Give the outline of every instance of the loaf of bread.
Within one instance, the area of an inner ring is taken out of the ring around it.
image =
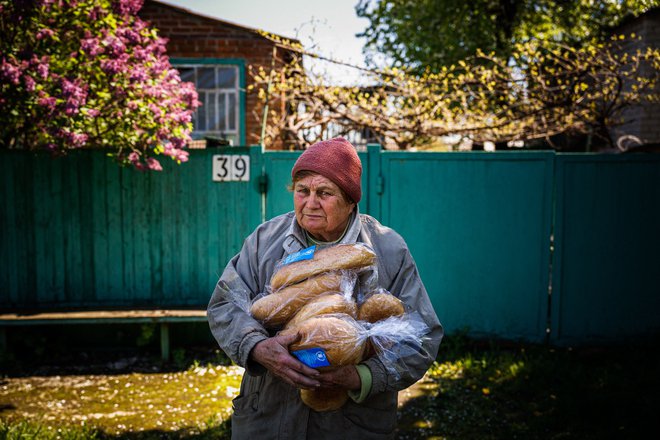
[[[310,390],[302,389],[300,392],[300,397],[305,404],[315,411],[320,412],[337,410],[345,404],[349,398],[347,390],[343,389],[333,389],[323,388],[325,389]]]
[[[403,302],[392,294],[384,292],[380,292],[368,296],[360,306],[358,312],[358,320],[365,321],[372,323],[394,316],[401,316],[404,314],[405,310]]]
[[[288,347],[291,352],[315,348],[320,348],[324,350],[330,366],[317,368],[321,370],[327,370],[341,366],[358,364],[362,359],[366,344],[366,332],[357,322],[348,315],[333,314],[331,315],[322,315],[308,319],[295,326],[282,330],[279,334],[288,335],[298,333],[299,339]]]
[[[296,326],[306,320],[320,315],[341,313],[349,315],[353,318],[357,318],[357,305],[353,299],[340,293],[330,293],[318,296],[305,304],[289,321],[286,325],[286,327]]]
[[[323,293],[339,291],[342,278],[339,273],[329,272],[308,279],[299,283],[279,290],[263,297],[253,303],[250,309],[251,315],[256,319],[262,322],[265,326],[274,327],[285,324],[302,307],[310,300]]]
[[[340,244],[321,249],[316,251],[312,259],[297,261],[280,267],[274,274],[271,279],[270,285],[272,290],[276,291],[281,288],[288,285],[294,284],[305,279],[328,271],[351,269],[359,269],[373,265],[376,259],[376,254],[365,245],[360,243],[353,244]]]

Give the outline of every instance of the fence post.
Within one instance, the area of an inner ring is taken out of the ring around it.
[[[169,323],[165,322],[160,322],[160,337],[161,355],[161,359],[165,362],[169,360],[170,356],[170,348],[169,327]]]
[[[259,199],[258,208],[256,208],[257,204],[250,203],[251,207],[255,205],[256,213],[250,212],[250,220],[252,229],[257,227],[261,223],[265,221],[266,217],[265,200],[267,189],[267,179],[265,173],[263,158],[264,158],[262,146],[258,145],[252,145],[249,149],[251,163],[250,170],[252,190],[250,193],[250,197],[256,197]]]
[[[4,326],[0,326],[0,355],[4,355],[7,351],[7,342],[6,331]]]
[[[366,213],[376,218],[381,218],[381,203],[383,187],[383,177],[381,173],[381,146],[378,144],[368,144],[367,147],[368,156],[367,161],[367,202]]]

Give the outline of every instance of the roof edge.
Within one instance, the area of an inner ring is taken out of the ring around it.
[[[270,41],[277,42],[282,40],[289,41],[295,46],[297,45],[302,46],[299,40],[287,37],[260,29],[250,27],[215,17],[207,15],[176,5],[171,4],[165,1],[159,0],[145,0],[145,3],[153,3],[173,10],[177,12],[197,17],[205,20],[235,28],[236,29],[250,32]]]

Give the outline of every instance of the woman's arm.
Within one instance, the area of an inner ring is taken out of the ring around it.
[[[404,243],[399,253],[400,259],[399,270],[395,272],[391,283],[387,288],[391,293],[399,297],[404,303],[408,313],[416,313],[416,316],[422,320],[429,330],[422,340],[421,348],[412,351],[409,346],[402,346],[398,357],[394,360],[388,360],[386,365],[377,356],[369,359],[364,362],[372,372],[372,384],[371,395],[385,391],[397,391],[407,388],[421,378],[435,360],[443,334],[443,329],[434,310],[426,290],[419,275],[416,265],[410,253]],[[390,258],[396,258],[395,254],[389,254]],[[397,351],[396,344],[393,351]]]
[[[237,364],[250,370],[249,359],[249,354],[257,343],[270,337],[267,330],[249,314],[249,306],[253,297],[259,293],[259,288],[252,264],[256,259],[256,250],[251,244],[253,240],[247,239],[240,253],[230,260],[216,285],[207,309],[207,315],[211,331],[222,350]],[[262,372],[255,366],[255,374]]]
[[[294,342],[297,337],[271,337],[266,329],[248,313],[253,298],[265,288],[260,284],[257,261],[258,257],[256,245],[258,241],[255,233],[246,239],[240,253],[230,260],[216,286],[208,306],[207,315],[211,331],[222,350],[236,363],[254,374],[263,374],[266,369],[284,381],[298,387],[313,388],[319,386],[317,371],[306,366],[288,353],[288,345]]]

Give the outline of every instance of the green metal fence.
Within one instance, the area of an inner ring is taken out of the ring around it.
[[[660,308],[660,155],[639,154],[614,156],[592,155],[559,155],[556,159],[556,182],[557,186],[555,231],[556,249],[553,260],[552,322],[551,327],[553,340],[571,343],[587,340],[591,341],[632,339],[660,332],[659,312]]]
[[[451,155],[424,154],[412,157],[397,154],[383,154],[382,172],[385,177],[381,216],[383,222],[401,233],[409,244],[439,316],[449,331],[466,326],[474,333],[502,333],[511,338],[542,339],[547,325],[548,255],[552,207],[552,158],[551,154],[466,153]]]
[[[211,181],[211,151],[192,152],[189,163],[180,166],[164,161],[164,172],[147,173],[117,166],[100,151],[81,151],[62,158],[14,152],[2,152],[0,168],[0,236],[2,265],[0,269],[0,307],[16,309],[45,309],[78,307],[151,306],[162,307],[206,304],[212,288],[227,261],[241,245],[244,238],[261,220],[261,207],[259,194],[250,183],[229,182],[221,184]],[[248,148],[237,148],[236,152],[250,153]],[[258,155],[251,163],[260,168]]]
[[[473,335],[493,335],[508,338],[566,343],[615,340],[659,333],[660,323],[655,317],[660,301],[660,156],[651,155],[566,155],[549,152],[499,153],[427,153],[387,152],[374,145],[360,155],[364,169],[362,210],[401,233],[408,243],[441,320],[449,332],[465,328]],[[261,221],[292,209],[292,198],[286,187],[298,152],[263,152],[257,147],[230,147],[191,151],[189,164],[165,164],[162,173],[146,173],[117,167],[100,151],[81,151],[62,158],[8,151],[0,151],[0,308],[13,310],[66,308],[205,306],[218,276],[229,259],[239,250],[243,240]]]

